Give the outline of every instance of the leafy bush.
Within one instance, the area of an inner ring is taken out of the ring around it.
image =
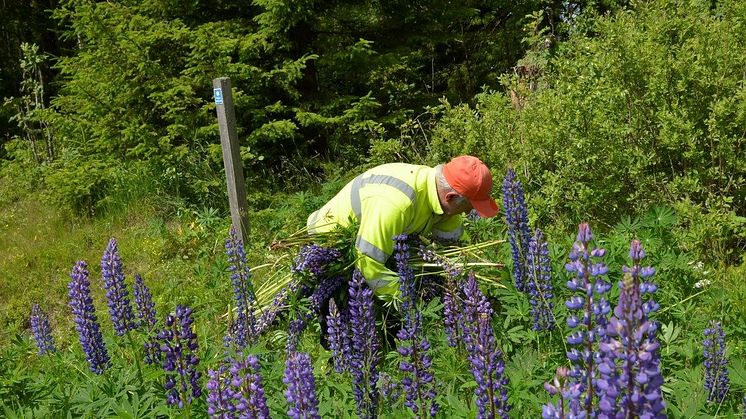
[[[746,199],[746,135],[746,105],[740,68],[746,63],[746,30],[743,21],[746,6],[740,1],[723,1],[711,10],[710,3],[673,1],[637,3],[631,9],[592,20],[587,33],[574,33],[566,43],[560,43],[551,51],[537,90],[525,99],[525,107],[516,110],[506,93],[483,93],[474,107],[444,105],[444,116],[434,133],[428,159],[441,160],[458,153],[472,153],[483,157],[495,170],[511,165],[521,172],[537,219],[544,223],[569,225],[568,220],[594,219],[610,225],[624,214],[639,213],[659,202],[675,205],[681,221],[681,245],[708,259],[715,258],[735,262],[746,241],[744,234]],[[508,82],[508,86],[521,81],[518,77]]]

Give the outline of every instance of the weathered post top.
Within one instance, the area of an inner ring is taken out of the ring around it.
[[[230,81],[229,77],[213,78],[214,99],[216,106],[227,185],[232,222],[233,226],[245,245],[248,243],[249,225],[245,183],[236,128],[235,114]]]

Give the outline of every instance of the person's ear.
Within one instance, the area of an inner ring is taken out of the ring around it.
[[[457,193],[453,191],[451,191],[446,193],[445,198],[446,202],[450,202],[460,197],[460,194]]]

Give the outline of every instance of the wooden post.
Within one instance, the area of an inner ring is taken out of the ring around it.
[[[230,79],[226,77],[213,79],[213,88],[218,120],[223,158],[226,175],[229,201],[233,226],[245,245],[248,243],[249,231],[249,225],[245,183],[240,155],[239,142],[236,131],[236,124]]]

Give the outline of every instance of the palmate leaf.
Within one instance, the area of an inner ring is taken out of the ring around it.
[[[675,225],[678,221],[678,217],[671,207],[663,205],[656,205],[644,216],[641,222],[641,226],[659,230],[669,229]]]

